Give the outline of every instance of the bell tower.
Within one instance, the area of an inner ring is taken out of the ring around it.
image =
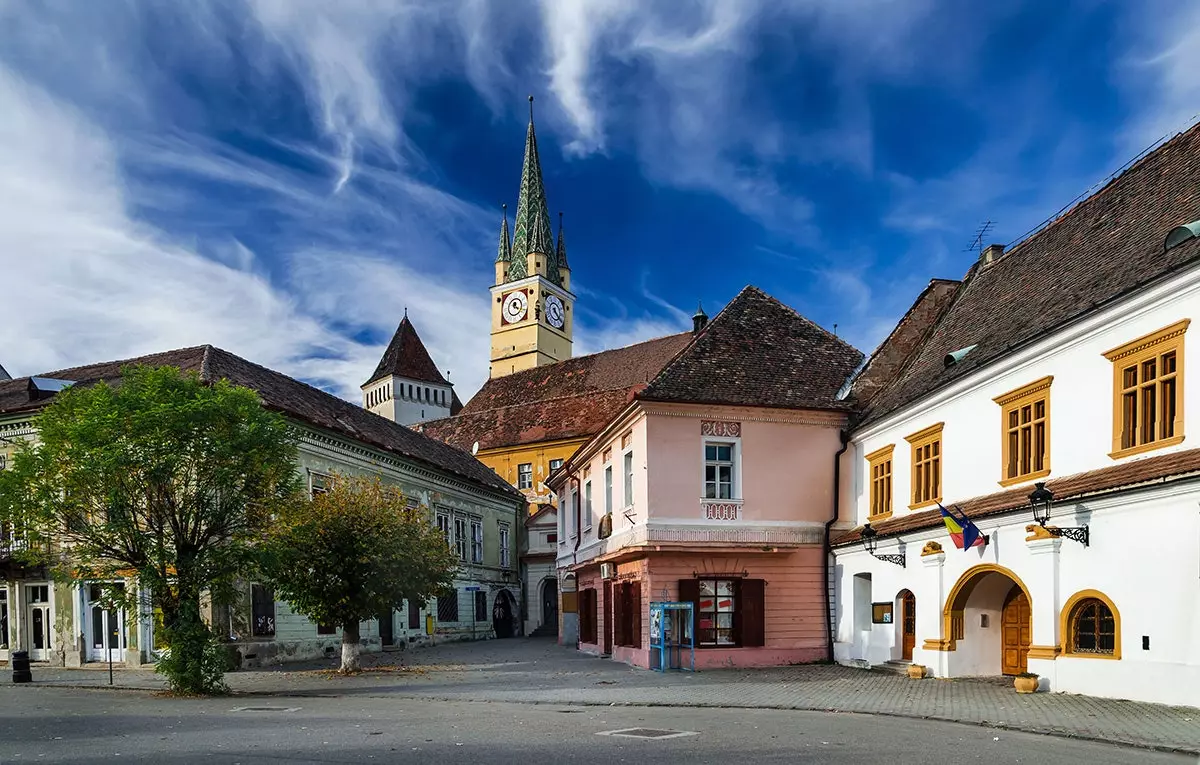
[[[573,319],[575,296],[570,290],[570,277],[561,212],[557,244],[553,236],[538,152],[533,117],[533,99],[530,95],[530,114],[518,201],[511,241],[505,204],[495,266],[497,282],[492,287],[491,378],[568,359],[572,356]]]

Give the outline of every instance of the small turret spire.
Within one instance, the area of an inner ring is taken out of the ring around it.
[[[708,317],[702,306],[702,302],[698,301],[698,306],[696,312],[693,316],[693,334],[699,334],[706,326],[708,322]]]
[[[503,219],[499,239],[496,262],[511,262],[512,258],[512,247],[507,218],[507,204],[502,204],[502,213]]]
[[[559,226],[556,252],[558,269],[569,269],[565,240],[563,221],[563,214],[560,210],[559,215]]]

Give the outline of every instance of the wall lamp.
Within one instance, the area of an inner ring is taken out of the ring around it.
[[[878,546],[877,531],[871,527],[868,521],[860,532],[860,536],[864,547],[869,554],[880,560],[898,565],[902,567],[906,567],[906,558],[904,554],[879,554],[876,552]]]
[[[1054,500],[1054,494],[1046,488],[1044,482],[1036,482],[1034,491],[1029,495],[1034,520],[1052,536],[1066,538],[1080,543],[1087,547],[1090,541],[1089,527],[1087,525],[1079,527],[1055,527],[1046,525],[1049,521]]]

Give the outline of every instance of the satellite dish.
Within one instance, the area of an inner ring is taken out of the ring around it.
[[[473,456],[478,454],[479,446],[479,442],[475,441],[473,444],[471,452]]]

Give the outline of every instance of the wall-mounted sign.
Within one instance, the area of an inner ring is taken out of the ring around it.
[[[889,602],[884,603],[872,603],[872,623],[877,624],[889,624],[893,623],[893,604]]]

